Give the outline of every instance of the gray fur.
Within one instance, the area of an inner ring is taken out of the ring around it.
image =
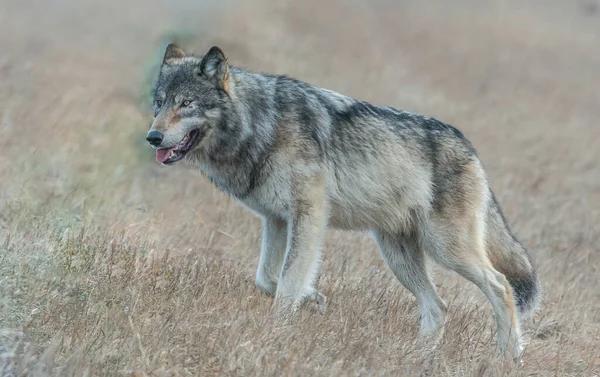
[[[522,318],[535,309],[539,298],[539,284],[527,252],[512,235],[489,186],[487,177],[472,145],[456,128],[429,117],[367,103],[287,77],[255,73],[229,66],[222,51],[215,46],[203,57],[181,55],[177,46],[168,48],[155,91],[155,120],[151,129],[165,133],[162,149],[178,144],[193,128],[201,130],[202,138],[197,147],[186,155],[185,160],[198,167],[215,185],[263,218],[264,231],[256,283],[262,292],[275,295],[282,308],[295,308],[305,299],[318,293],[313,286],[318,270],[323,239],[327,227],[372,232],[384,259],[401,282],[417,297],[422,314],[422,333],[433,333],[443,326],[446,306],[435,290],[428,275],[426,261],[430,259],[459,273],[480,287],[492,304],[498,325],[498,338],[501,349],[514,357],[520,356],[522,348],[515,302]],[[182,108],[179,104],[187,98],[193,105]]]

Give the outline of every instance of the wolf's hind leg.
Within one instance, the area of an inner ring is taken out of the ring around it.
[[[437,293],[427,271],[425,257],[416,237],[404,237],[400,235],[391,235],[381,232],[374,232],[374,238],[380,249],[382,257],[398,279],[417,299],[421,313],[421,321],[420,334],[425,335],[437,332],[443,325],[446,312],[446,306],[444,302]]]
[[[497,325],[497,331],[498,343],[502,352],[508,357],[518,358],[523,351],[523,347],[513,294],[510,285],[504,275],[494,269],[489,262],[467,264],[461,263],[452,266],[455,271],[478,286],[488,299],[493,309],[495,318]]]
[[[480,288],[489,301],[493,309],[497,327],[498,343],[502,352],[507,356],[517,358],[521,355],[523,348],[513,293],[506,277],[493,267],[486,254],[481,239],[478,235],[482,228],[476,226],[469,232],[461,231],[460,227],[448,221],[442,221],[442,225],[430,226],[427,233],[428,237],[424,238],[426,252],[437,262],[443,266],[453,270]]]
[[[287,240],[287,223],[285,220],[271,216],[263,218],[263,229],[260,256],[255,283],[258,288],[264,293],[272,296],[276,290],[284,259]]]

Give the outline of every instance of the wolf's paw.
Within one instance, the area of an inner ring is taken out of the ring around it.
[[[276,298],[273,302],[272,306],[272,310],[276,312],[275,317],[277,323],[282,325],[289,324],[292,320],[296,311],[297,311],[298,306],[294,304],[292,300],[288,299],[280,299]]]
[[[257,276],[255,280],[255,284],[259,290],[263,293],[267,295],[272,296],[275,294],[277,287],[277,283],[274,281],[270,279],[266,278],[262,276]]]
[[[505,345],[499,344],[501,352],[506,360],[511,360],[517,363],[521,359],[523,352],[525,348],[522,340],[519,336],[517,339],[512,339]]]
[[[521,360],[525,348],[523,343],[521,340],[517,340],[511,347],[507,347],[507,348],[504,354],[506,359],[508,360],[512,359],[512,361],[517,362]]]
[[[309,307],[318,311],[321,313],[324,313],[327,305],[327,297],[320,292],[315,290],[314,292],[306,297],[303,302],[305,304]]]
[[[325,295],[315,290],[315,291],[305,296],[299,300],[294,300],[289,297],[278,297],[274,300],[272,308],[276,311],[276,315],[278,322],[287,323],[291,321],[298,310],[306,307],[324,314],[327,303],[327,299]]]
[[[416,346],[423,351],[425,355],[428,355],[436,352],[437,348],[441,345],[444,333],[444,327],[442,326],[436,329],[432,330],[426,329],[421,328],[419,332],[418,336],[416,340]]]

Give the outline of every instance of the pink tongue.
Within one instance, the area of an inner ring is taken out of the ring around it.
[[[163,163],[169,158],[171,149],[172,150],[175,149],[175,145],[174,147],[168,148],[157,149],[156,152],[156,158],[157,162],[162,163]]]

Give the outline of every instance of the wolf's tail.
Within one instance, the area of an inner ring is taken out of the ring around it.
[[[513,291],[520,318],[525,320],[534,313],[538,307],[541,300],[541,287],[535,270],[526,249],[512,234],[497,202],[492,193],[489,208],[488,206],[486,241],[487,254],[495,269],[505,275]]]

